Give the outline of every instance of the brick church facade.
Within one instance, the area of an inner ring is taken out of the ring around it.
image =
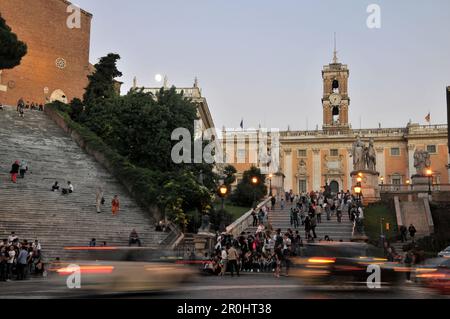
[[[50,101],[59,100],[67,102],[76,97],[82,97],[84,90],[88,83],[87,76],[92,70],[89,60],[91,20],[93,16],[89,13],[81,10],[80,28],[69,28],[67,22],[73,11],[69,10],[70,2],[63,0],[0,0],[0,14],[20,40],[25,42],[28,46],[28,53],[22,60],[20,65],[10,70],[3,70],[0,75],[0,102],[7,105],[16,105],[18,99],[23,98],[25,102],[45,103]]]

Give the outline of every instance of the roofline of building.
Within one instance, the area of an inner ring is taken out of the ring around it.
[[[84,14],[91,18],[93,17],[93,14],[92,14],[85,10],[79,7],[75,4],[67,0],[58,0],[61,1],[68,5],[73,5],[81,9],[79,10]]]

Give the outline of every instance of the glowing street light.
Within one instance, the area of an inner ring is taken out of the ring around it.
[[[256,208],[256,186],[258,185],[259,181],[258,177],[255,176],[251,178],[251,183],[252,183],[254,187],[253,186],[254,199],[253,204],[253,208]]]
[[[220,185],[219,191],[218,193],[222,200],[222,212],[224,209],[224,202],[226,197],[228,193],[228,187],[226,185],[222,185],[221,187]]]
[[[429,195],[432,195],[431,187],[433,175],[433,173],[432,169],[427,169],[426,172],[427,177],[428,175],[429,187]]]

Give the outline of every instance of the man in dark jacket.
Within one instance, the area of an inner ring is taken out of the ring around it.
[[[410,236],[413,242],[415,241],[415,235],[417,232],[417,231],[414,225],[412,224],[411,224],[408,230],[410,234]]]

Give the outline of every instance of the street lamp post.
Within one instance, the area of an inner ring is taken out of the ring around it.
[[[253,186],[253,192],[254,196],[253,203],[253,208],[256,208],[256,186],[258,185],[259,181],[259,180],[256,176],[251,178],[251,182]]]
[[[426,172],[426,173],[428,177],[429,190],[428,193],[431,197],[432,194],[431,186],[432,182],[432,175],[433,173],[431,169],[428,169]]]
[[[228,193],[228,187],[226,185],[222,185],[219,189],[219,196],[221,197],[222,203],[222,212],[224,209],[224,205],[225,199]]]
[[[357,179],[357,183],[354,189],[356,194],[357,194],[358,198],[358,202],[361,203],[362,187],[362,173],[359,173]]]

